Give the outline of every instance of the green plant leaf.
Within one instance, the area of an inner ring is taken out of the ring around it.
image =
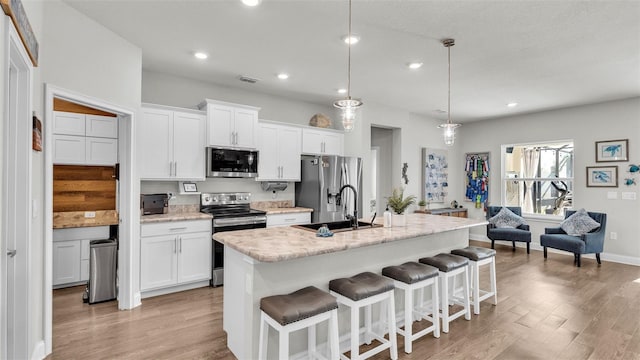
[[[403,189],[394,188],[392,195],[388,199],[388,206],[397,214],[403,214],[406,209],[411,205],[415,203],[416,198],[414,195],[410,195],[405,198],[403,193]]]

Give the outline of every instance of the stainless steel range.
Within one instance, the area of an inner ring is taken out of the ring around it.
[[[250,208],[251,193],[202,193],[200,200],[200,211],[209,214],[213,215],[212,226],[213,233],[248,229],[262,228],[266,227],[266,212]],[[213,265],[211,286],[219,286],[223,284],[224,272],[224,245],[214,240],[213,245],[212,263]]]

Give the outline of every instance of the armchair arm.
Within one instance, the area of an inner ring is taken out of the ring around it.
[[[554,228],[545,228],[545,234],[565,234],[567,233],[563,231],[562,228],[558,227]]]
[[[585,242],[585,252],[590,253],[599,253],[603,251],[603,247],[605,235],[605,230],[601,226],[597,231],[581,235],[581,239]]]
[[[525,230],[526,231],[530,231],[530,229],[529,225],[525,224],[524,224],[517,226],[517,229]]]

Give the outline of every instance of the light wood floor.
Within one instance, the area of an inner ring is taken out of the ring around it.
[[[414,342],[413,354],[404,354],[402,337],[398,337],[400,359],[640,359],[640,267],[604,262],[599,268],[594,260],[584,259],[581,269],[573,266],[573,257],[551,253],[545,262],[541,252],[532,250],[530,256],[520,247],[514,254],[510,247],[497,245],[497,272],[499,299],[498,306],[483,302],[480,315],[473,315],[471,322],[460,318],[451,323],[450,334],[444,334],[438,339],[428,336]],[[49,359],[235,359],[225,346],[226,337],[222,329],[222,288],[205,288],[143,300],[143,306],[130,311],[118,311],[115,302],[92,305],[83,304],[81,299],[82,287],[54,290],[53,335],[53,353]],[[388,359],[388,352],[383,352],[374,359]],[[489,246],[485,243],[472,242],[476,246]]]

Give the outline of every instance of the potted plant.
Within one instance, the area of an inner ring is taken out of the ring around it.
[[[421,211],[425,211],[425,210],[427,203],[424,199],[418,202],[419,210]]]
[[[407,208],[411,205],[415,203],[416,196],[410,195],[405,198],[403,192],[405,190],[394,188],[392,195],[388,199],[388,205],[394,212],[392,222],[393,226],[406,226],[406,218],[404,213]]]

